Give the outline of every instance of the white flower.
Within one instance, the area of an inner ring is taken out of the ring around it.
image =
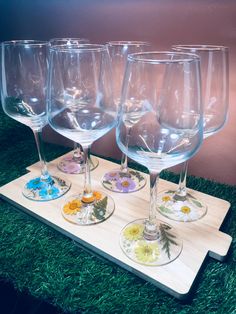
[[[174,213],[179,220],[182,221],[186,222],[187,221],[193,221],[198,219],[199,217],[198,213],[190,202],[186,201],[182,202],[183,201],[177,201],[172,204],[172,208],[174,212]]]

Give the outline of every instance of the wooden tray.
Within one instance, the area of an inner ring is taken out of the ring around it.
[[[135,263],[125,256],[119,246],[119,235],[122,228],[129,222],[136,219],[146,217],[148,213],[149,191],[149,183],[141,190],[134,193],[124,194],[109,192],[105,192],[112,196],[115,202],[116,206],[114,214],[107,220],[100,224],[89,226],[77,226],[66,221],[62,216],[60,212],[60,205],[63,200],[81,190],[83,186],[83,175],[65,175],[72,181],[72,187],[66,195],[58,199],[47,202],[34,202],[27,199],[22,195],[21,190],[25,183],[33,173],[39,173],[39,164],[38,163],[27,168],[30,172],[23,176],[5,185],[0,188],[0,196],[25,212],[33,216],[62,233],[86,248],[112,261],[122,267],[142,278],[152,283],[161,289],[179,299],[187,297],[189,293],[204,260],[208,254],[216,260],[223,261],[227,254],[232,240],[230,236],[218,230],[219,229],[230,207],[230,203],[226,201],[192,190],[191,193],[196,197],[201,198],[204,202],[208,204],[208,211],[207,215],[198,221],[189,223],[175,222],[168,219],[160,215],[160,219],[169,223],[178,229],[179,234],[183,240],[183,250],[180,256],[173,262],[165,266],[153,267],[143,266]],[[100,183],[103,174],[108,171],[118,167],[118,165],[108,161],[99,158],[99,166],[92,173],[92,183],[94,190],[98,189],[105,190]],[[175,189],[176,185],[167,181],[160,180],[160,187],[159,191],[169,189]],[[59,160],[63,156],[49,163],[49,170],[54,172],[59,172],[56,166]]]

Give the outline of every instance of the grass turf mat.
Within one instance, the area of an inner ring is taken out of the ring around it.
[[[67,313],[151,313],[155,314],[170,313],[192,314],[197,313],[236,313],[236,287],[235,283],[236,273],[236,267],[235,238],[227,261],[222,264],[208,257],[200,273],[191,297],[183,303],[166,294],[151,284],[126,271],[112,263],[97,257],[76,246],[72,241],[42,223],[23,213],[15,210],[12,205],[0,200],[0,235],[1,239],[0,262],[0,279],[13,283],[15,288],[19,291],[25,291],[39,299],[47,301]],[[38,160],[32,131],[4,115],[1,110],[0,115],[0,137],[1,143],[0,186],[26,173],[25,168]],[[231,210],[223,226],[222,230],[234,237],[236,233],[236,188],[199,178],[189,177],[187,186],[229,201],[232,205]],[[47,143],[45,151],[48,159],[52,159],[64,153],[69,149]],[[176,183],[179,177],[169,172],[163,172],[162,177]]]

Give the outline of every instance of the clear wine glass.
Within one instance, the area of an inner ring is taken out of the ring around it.
[[[104,45],[98,45],[87,44],[78,46],[58,46],[50,48],[49,76],[48,91],[48,117],[50,126],[58,133],[72,140],[80,143],[83,148],[85,167],[84,188],[82,192],[68,198],[62,206],[61,210],[64,218],[69,222],[80,225],[89,225],[102,222],[112,215],[115,206],[112,198],[102,191],[93,190],[91,186],[90,169],[88,163],[89,154],[92,143],[104,135],[115,126],[117,117],[117,109],[113,100],[111,78],[111,70],[108,52]],[[75,97],[71,98],[71,90],[75,88],[78,92]]]
[[[50,174],[48,171],[42,144],[42,129],[47,124],[46,109],[46,80],[48,68],[48,42],[29,40],[19,40],[15,41],[2,42],[2,81],[1,96],[3,109],[6,114],[17,121],[30,127],[34,134],[38,151],[41,168],[41,175],[31,179],[25,185],[23,191],[23,195],[29,199],[36,201],[46,201],[58,198],[68,191],[71,185],[67,179]]]
[[[70,154],[59,160],[58,167],[62,172],[70,174],[79,174],[84,173],[85,169],[84,164],[84,160],[82,148],[80,144],[75,142],[74,143],[73,152]],[[90,40],[83,38],[54,38],[49,41],[50,46],[64,45],[71,46],[79,45],[84,44],[88,44]],[[93,170],[98,166],[99,162],[97,158],[89,156],[89,162],[90,170]],[[71,98],[75,97],[75,96],[78,91],[74,88],[71,92]]]
[[[150,48],[150,44],[146,42],[138,41],[111,41],[107,43],[107,44],[112,66],[113,84],[114,98],[116,103],[119,104],[126,63],[128,54],[146,51]],[[128,159],[126,154],[122,153],[121,161],[121,165],[118,169],[114,169],[106,173],[102,179],[102,183],[105,188],[114,192],[127,193],[134,192],[139,190],[145,186],[146,180],[143,175],[139,172],[128,168]],[[127,135],[127,144],[128,146],[129,135]]]
[[[191,53],[197,54],[200,57],[202,85],[202,95],[204,114],[204,133],[203,135],[204,139],[217,133],[224,125],[226,121],[228,109],[228,81],[229,77],[228,62],[228,48],[223,46],[207,45],[176,45],[172,47],[176,51]],[[187,190],[186,185],[188,162],[184,162],[180,176],[179,185],[176,191],[171,190],[161,192],[158,196],[158,209],[160,213],[169,218],[178,221],[182,221],[186,222],[195,221],[203,217],[207,212],[207,204],[199,198],[197,198]]]
[[[156,219],[157,185],[159,175],[162,170],[183,162],[195,154],[202,142],[203,130],[200,76],[200,62],[197,56],[190,54],[177,53],[178,52],[149,52],[132,54],[128,56],[128,62],[122,91],[121,104],[116,135],[118,144],[121,150],[131,158],[149,169],[150,177],[150,209],[148,218],[135,220],[126,225],[121,232],[120,245],[125,254],[131,259],[141,264],[154,266],[167,264],[178,257],[182,249],[182,241],[174,227]],[[126,146],[127,133],[130,140]]]

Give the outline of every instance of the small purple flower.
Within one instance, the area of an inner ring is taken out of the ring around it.
[[[57,197],[60,191],[59,190],[59,189],[54,186],[49,186],[40,190],[39,195],[40,196],[44,199],[51,199]]]
[[[113,170],[115,171],[111,171],[105,174],[104,177],[106,181],[115,181],[119,180],[120,176],[119,178],[119,171]]]
[[[127,177],[122,177],[124,178],[120,178],[117,182],[116,185],[117,189],[119,189],[121,191],[126,193],[135,189],[136,187],[136,186],[135,182],[131,179]]]
[[[44,185],[45,183],[41,181],[40,177],[33,179],[29,181],[26,185],[27,189],[34,189],[32,190],[41,189]]]

